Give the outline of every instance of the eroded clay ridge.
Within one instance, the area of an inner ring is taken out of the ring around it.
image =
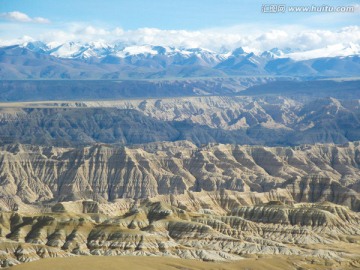
[[[360,236],[360,216],[346,207],[329,203],[307,204],[286,204],[279,201],[267,201],[275,194],[269,194],[247,196],[238,192],[203,192],[196,193],[189,192],[185,195],[159,196],[155,198],[135,201],[131,199],[123,199],[113,203],[100,204],[92,201],[82,201],[59,203],[52,207],[52,213],[40,213],[36,214],[7,212],[0,213],[0,245],[1,249],[0,264],[3,267],[50,257],[64,257],[78,255],[102,255],[111,256],[126,255],[149,256],[163,256],[210,261],[225,261],[238,260],[249,257],[282,255],[294,256],[293,269],[301,269],[302,264],[326,265],[330,269],[356,269],[360,264],[360,250],[359,246]],[[257,198],[257,206],[240,206],[251,202],[250,197]]]
[[[124,198],[138,199],[166,195],[205,191],[209,192],[234,191],[246,193],[274,192],[274,200],[294,202],[320,202],[327,201],[347,206],[354,211],[360,211],[360,167],[360,143],[356,142],[343,145],[306,145],[295,147],[272,147],[229,145],[216,144],[198,147],[188,141],[170,143],[154,143],[130,147],[119,147],[110,145],[98,144],[92,146],[76,148],[67,148],[32,146],[16,144],[3,146],[0,153],[0,204],[3,210],[13,210],[25,204],[32,205],[39,203],[52,203],[60,201],[91,199],[102,203]]]

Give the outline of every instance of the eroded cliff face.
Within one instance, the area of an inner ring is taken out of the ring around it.
[[[18,144],[2,146],[0,156],[0,199],[3,210],[11,210],[19,204],[32,204],[41,202],[89,199],[101,202],[113,201],[120,198],[146,198],[160,195],[183,194],[187,192],[214,191],[225,190],[243,192],[271,192],[280,189],[286,191],[289,195],[288,200],[296,202],[318,202],[327,201],[347,206],[356,211],[360,210],[359,193],[360,167],[360,144],[356,142],[340,146],[332,145],[307,145],[296,147],[271,147],[228,145],[217,144],[198,147],[189,142],[184,141],[172,143],[155,143],[130,147],[119,147],[101,144],[79,148],[66,148],[31,146]]]
[[[305,257],[335,269],[341,267],[356,268],[360,261],[360,198],[359,193],[360,167],[360,143],[356,142],[343,145],[306,145],[295,147],[269,147],[214,144],[198,147],[187,141],[169,143],[165,142],[125,147],[101,144],[76,148],[45,147],[16,144],[2,146],[0,154],[0,240],[1,246],[0,263],[2,267],[49,257],[62,257],[78,255],[153,255],[216,261],[237,260],[246,257],[277,254]]]

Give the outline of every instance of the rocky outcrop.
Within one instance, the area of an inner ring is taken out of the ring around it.
[[[301,179],[297,178],[291,180],[284,184],[289,191],[291,192],[294,199],[299,202],[323,202],[328,201],[347,206],[360,212],[360,200],[359,193],[354,190],[345,187],[338,182],[331,179],[327,177],[323,177],[316,175],[313,176],[305,177]]]

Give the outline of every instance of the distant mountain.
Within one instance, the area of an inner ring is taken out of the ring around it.
[[[90,42],[86,43],[74,42],[58,43],[60,42],[51,42],[47,43],[40,41],[35,41],[22,44],[16,44],[22,47],[27,48],[33,51],[47,54],[61,58],[79,58],[84,59],[93,57],[102,58],[110,55],[121,58],[137,55],[151,56],[160,55],[164,55],[168,57],[175,56],[181,56],[185,58],[190,58],[194,56],[201,58],[211,58],[211,65],[230,57],[237,57],[251,53],[255,54],[262,57],[271,56],[271,58],[290,58],[296,60],[306,60],[327,57],[351,56],[360,54],[360,44],[351,43],[341,43],[317,49],[304,51],[297,48],[294,49],[290,48],[274,48],[270,50],[262,52],[257,52],[253,50],[240,47],[232,51],[224,49],[220,53],[202,48],[178,48],[165,46],[143,45],[139,45],[120,43]]]
[[[245,77],[233,78],[227,78],[187,79],[174,80],[121,80],[123,81],[103,80],[0,80],[0,102],[6,102],[58,100],[99,100],[139,98],[153,98],[190,96],[229,95],[233,95],[252,86],[264,84],[278,80],[290,80],[289,78],[277,77]],[[326,88],[331,90],[331,85]]]
[[[293,50],[289,48],[283,50],[278,48],[263,52],[255,52],[242,48],[238,48],[232,51],[218,53],[202,48],[181,48],[147,45],[131,45],[120,43],[109,44],[101,42],[80,43],[76,42],[61,43],[36,41],[24,44],[5,47],[0,47],[0,79],[109,79],[142,78],[193,77],[221,77],[231,75],[247,75],[314,76],[357,76],[360,72],[360,46],[356,44],[340,45],[326,48],[322,50],[306,51]]]
[[[249,53],[237,53],[238,49],[229,57],[224,61],[217,65],[215,68],[223,71],[230,74],[259,75],[268,73],[263,69],[268,61],[268,58],[254,54],[253,52]]]
[[[34,42],[29,42],[20,46],[28,49],[32,51],[54,56],[61,58],[75,59],[102,58],[109,56],[120,58],[144,57],[148,58],[164,56],[168,58],[174,58],[176,63],[176,59],[200,59],[209,64],[215,64],[223,60],[223,56],[212,51],[200,48],[179,48],[158,46],[146,45],[127,45],[120,43],[111,44],[100,42],[94,42],[82,44],[77,42],[57,43],[48,43],[48,44],[38,41]]]

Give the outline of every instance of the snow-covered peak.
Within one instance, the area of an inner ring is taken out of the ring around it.
[[[35,41],[33,42],[28,42],[23,44],[22,47],[25,47],[35,52],[45,53],[56,57],[63,58],[81,58],[98,57],[102,57],[109,54],[113,51],[113,47],[111,45],[104,42],[98,41],[83,44],[79,42],[66,42],[68,43],[52,42],[46,43],[39,41]]]
[[[244,49],[245,48],[240,47],[232,51],[232,55],[235,56],[245,55],[248,54]]]
[[[110,44],[102,41],[95,41],[87,43],[88,46],[92,48],[99,49],[109,48],[114,47]]]
[[[74,58],[78,55],[87,50],[87,48],[81,44],[76,42],[67,42],[69,43],[65,43],[55,48],[50,54],[57,57],[66,58]]]
[[[262,52],[260,56],[268,59],[275,59],[280,58],[285,56],[283,55],[287,54],[282,50],[278,48],[273,48],[273,49]]]
[[[38,52],[44,52],[48,50],[49,49],[47,45],[43,42],[39,41],[30,41],[32,42],[27,42],[22,45],[22,46],[27,48],[33,51]]]
[[[349,43],[346,44],[342,43],[338,43],[340,44],[330,45],[323,48],[305,51],[296,52],[292,52],[287,54],[285,54],[281,57],[288,57],[298,61],[301,60],[305,60],[324,57],[342,57],[354,55],[359,55],[360,53],[360,46],[359,44]]]
[[[222,55],[230,57],[232,56],[235,57],[239,57],[246,56],[246,57],[250,55],[250,57],[253,55],[257,55],[255,56],[261,55],[261,53],[260,51],[255,49],[256,48],[244,47],[240,47],[227,53],[223,53]]]

